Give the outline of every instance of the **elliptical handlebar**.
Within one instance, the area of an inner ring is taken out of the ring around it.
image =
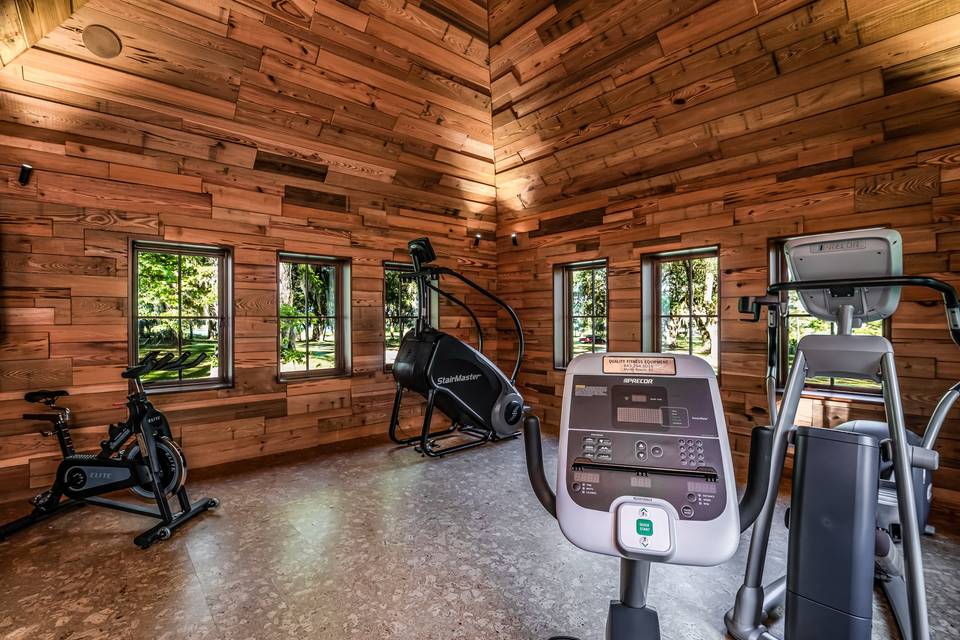
[[[737,309],[743,314],[752,314],[754,322],[759,320],[761,306],[768,304],[770,298],[786,291],[828,290],[837,295],[843,295],[852,288],[881,287],[919,287],[931,289],[941,294],[946,311],[948,328],[951,338],[956,345],[960,347],[960,296],[955,288],[947,282],[934,278],[922,276],[884,276],[878,277],[848,278],[786,282],[781,282],[770,285],[767,290],[767,296],[762,298],[745,296],[740,298]]]
[[[847,295],[850,289],[865,287],[921,287],[931,289],[941,294],[946,311],[949,331],[953,342],[960,347],[960,296],[952,285],[936,278],[917,276],[886,276],[882,277],[848,278],[774,283],[769,286],[765,296],[741,296],[738,302],[738,311],[745,316],[742,320],[748,322],[759,322],[763,307],[767,307],[768,349],[768,366],[767,381],[771,422],[776,423],[777,408],[775,390],[770,391],[771,381],[775,381],[779,355],[779,323],[783,308],[780,293],[789,291],[828,290],[839,295]],[[752,432],[749,461],[748,482],[740,502],[741,526],[744,531],[755,521],[762,507],[769,481],[770,459],[772,452],[773,429],[769,427],[757,427]],[[947,415],[960,397],[960,382],[948,390],[932,414],[924,433],[921,449],[932,450]]]

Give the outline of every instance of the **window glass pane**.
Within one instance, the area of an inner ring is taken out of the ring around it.
[[[660,340],[659,351],[663,353],[680,353],[685,354],[689,353],[689,345],[690,343],[688,317],[667,317],[661,318],[660,331]]]
[[[793,314],[806,315],[806,310],[802,305],[797,291],[788,291],[788,313]]]
[[[193,354],[205,352],[208,360],[189,371],[156,371],[144,377],[144,382],[174,382],[188,380],[225,379],[224,368],[221,362],[222,335],[220,289],[222,273],[227,258],[219,254],[198,255],[143,248],[137,247],[136,254],[138,272],[136,298],[136,343],[138,359],[153,351],[171,352],[178,357],[185,352]]]
[[[305,371],[307,364],[307,347],[306,343],[307,333],[307,323],[305,318],[281,318],[279,323],[280,345],[280,372],[288,372]]]
[[[402,319],[394,318],[387,318],[385,321],[385,364],[390,365],[395,361],[399,348],[401,340],[405,332],[405,328]]]
[[[336,335],[334,318],[312,318],[309,322],[309,329],[310,337],[309,341],[308,370],[315,370],[332,369],[336,368]]]
[[[305,298],[303,294],[303,272],[302,265],[286,262],[279,262],[279,316],[304,316],[306,312]]]
[[[692,314],[697,315],[714,316],[718,315],[718,290],[719,286],[718,261],[717,257],[707,257],[703,258],[697,258],[690,261],[692,281]]]
[[[588,353],[593,351],[593,341],[592,318],[574,318],[572,322],[572,342],[571,355],[574,357],[583,353]]]
[[[853,334],[858,335],[864,335],[883,336],[883,323],[882,319],[877,321],[869,322],[860,327],[853,330]]]
[[[593,348],[594,352],[598,353],[607,352],[607,323],[605,318],[594,318]]]
[[[660,263],[660,316],[675,316],[689,314],[689,296],[687,266],[687,261],[676,261],[664,262]]]
[[[303,317],[307,315],[308,298],[307,291],[310,281],[309,266],[303,263],[281,263],[280,280],[280,287],[281,315]]]
[[[384,359],[387,366],[393,365],[403,336],[414,327],[418,315],[419,305],[416,283],[411,279],[401,277],[409,270],[394,268],[385,268],[384,273],[385,282],[384,323]]]
[[[219,332],[220,328],[218,320],[206,319],[202,320],[182,320],[182,351],[191,353],[191,359],[200,353],[206,353],[206,359],[194,367],[183,371],[182,375],[183,379],[198,379],[219,377]]]
[[[847,378],[835,378],[833,382],[834,387],[854,391],[871,392],[880,390],[881,386],[871,380]]]
[[[306,305],[306,315],[313,316],[328,316],[332,317],[336,315],[336,267],[329,265],[306,264],[299,265],[302,269],[302,290]]]
[[[604,266],[595,270],[594,295],[594,303],[591,315],[595,317],[607,316],[607,270]]]
[[[219,316],[219,290],[218,286],[219,266],[219,259],[212,256],[203,256],[183,255],[181,265],[181,298],[184,317],[211,317],[215,318]]]
[[[594,283],[595,269],[577,269],[570,272],[571,292],[571,315],[575,317],[595,315],[593,312],[594,306]]]
[[[719,328],[717,318],[713,317],[704,317],[694,316],[692,319],[692,353],[705,359],[712,365],[715,370],[718,368],[718,342]]]
[[[178,330],[178,320],[168,318],[142,318],[137,321],[138,326],[137,333],[138,361],[145,357],[151,351],[171,352],[179,353]],[[178,380],[177,372],[153,371],[142,378],[144,382],[152,382],[160,380]]]
[[[142,251],[137,254],[138,281],[137,286],[137,306],[138,316],[163,316],[168,317],[177,316],[179,311],[178,288],[179,256],[175,254]]]

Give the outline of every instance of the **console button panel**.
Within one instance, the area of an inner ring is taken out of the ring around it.
[[[568,454],[566,478],[572,499],[581,507],[607,512],[615,500],[623,496],[642,496],[664,500],[673,506],[681,520],[703,521],[715,519],[723,512],[727,501],[721,447],[708,379],[699,378],[634,377],[578,375],[574,377],[573,391],[575,397],[570,410],[567,450]]]

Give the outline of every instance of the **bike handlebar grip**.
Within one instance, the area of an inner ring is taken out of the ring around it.
[[[744,493],[739,504],[741,533],[753,525],[760,513],[766,500],[773,452],[774,428],[770,426],[758,426],[753,429],[751,436],[747,481]]]
[[[960,346],[960,306],[949,307],[949,305],[946,310],[949,329],[950,329],[951,338],[957,346]]]
[[[143,365],[153,361],[158,357],[161,352],[159,351],[150,351],[140,360],[139,365]]]
[[[546,478],[543,460],[542,445],[539,417],[533,416],[527,416],[524,420],[523,424],[524,446],[527,470],[529,479],[535,494],[542,505],[552,516],[556,518],[556,496]]]
[[[927,449],[916,446],[910,446],[911,460],[911,466],[933,472],[939,469],[939,455],[937,451],[932,449]]]

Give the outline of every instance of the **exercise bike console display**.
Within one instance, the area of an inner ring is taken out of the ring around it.
[[[558,519],[566,536],[576,545],[590,551],[631,558],[696,565],[718,564],[730,558],[737,547],[739,532],[735,487],[728,441],[714,373],[706,362],[693,356],[616,355],[617,367],[605,366],[608,356],[599,354],[577,357],[567,370],[561,428],[560,489],[557,502]],[[658,371],[668,373],[636,374],[622,371]],[[643,366],[645,358],[662,366]],[[637,361],[624,368],[624,358]],[[662,367],[664,360],[672,360],[670,367]]]

